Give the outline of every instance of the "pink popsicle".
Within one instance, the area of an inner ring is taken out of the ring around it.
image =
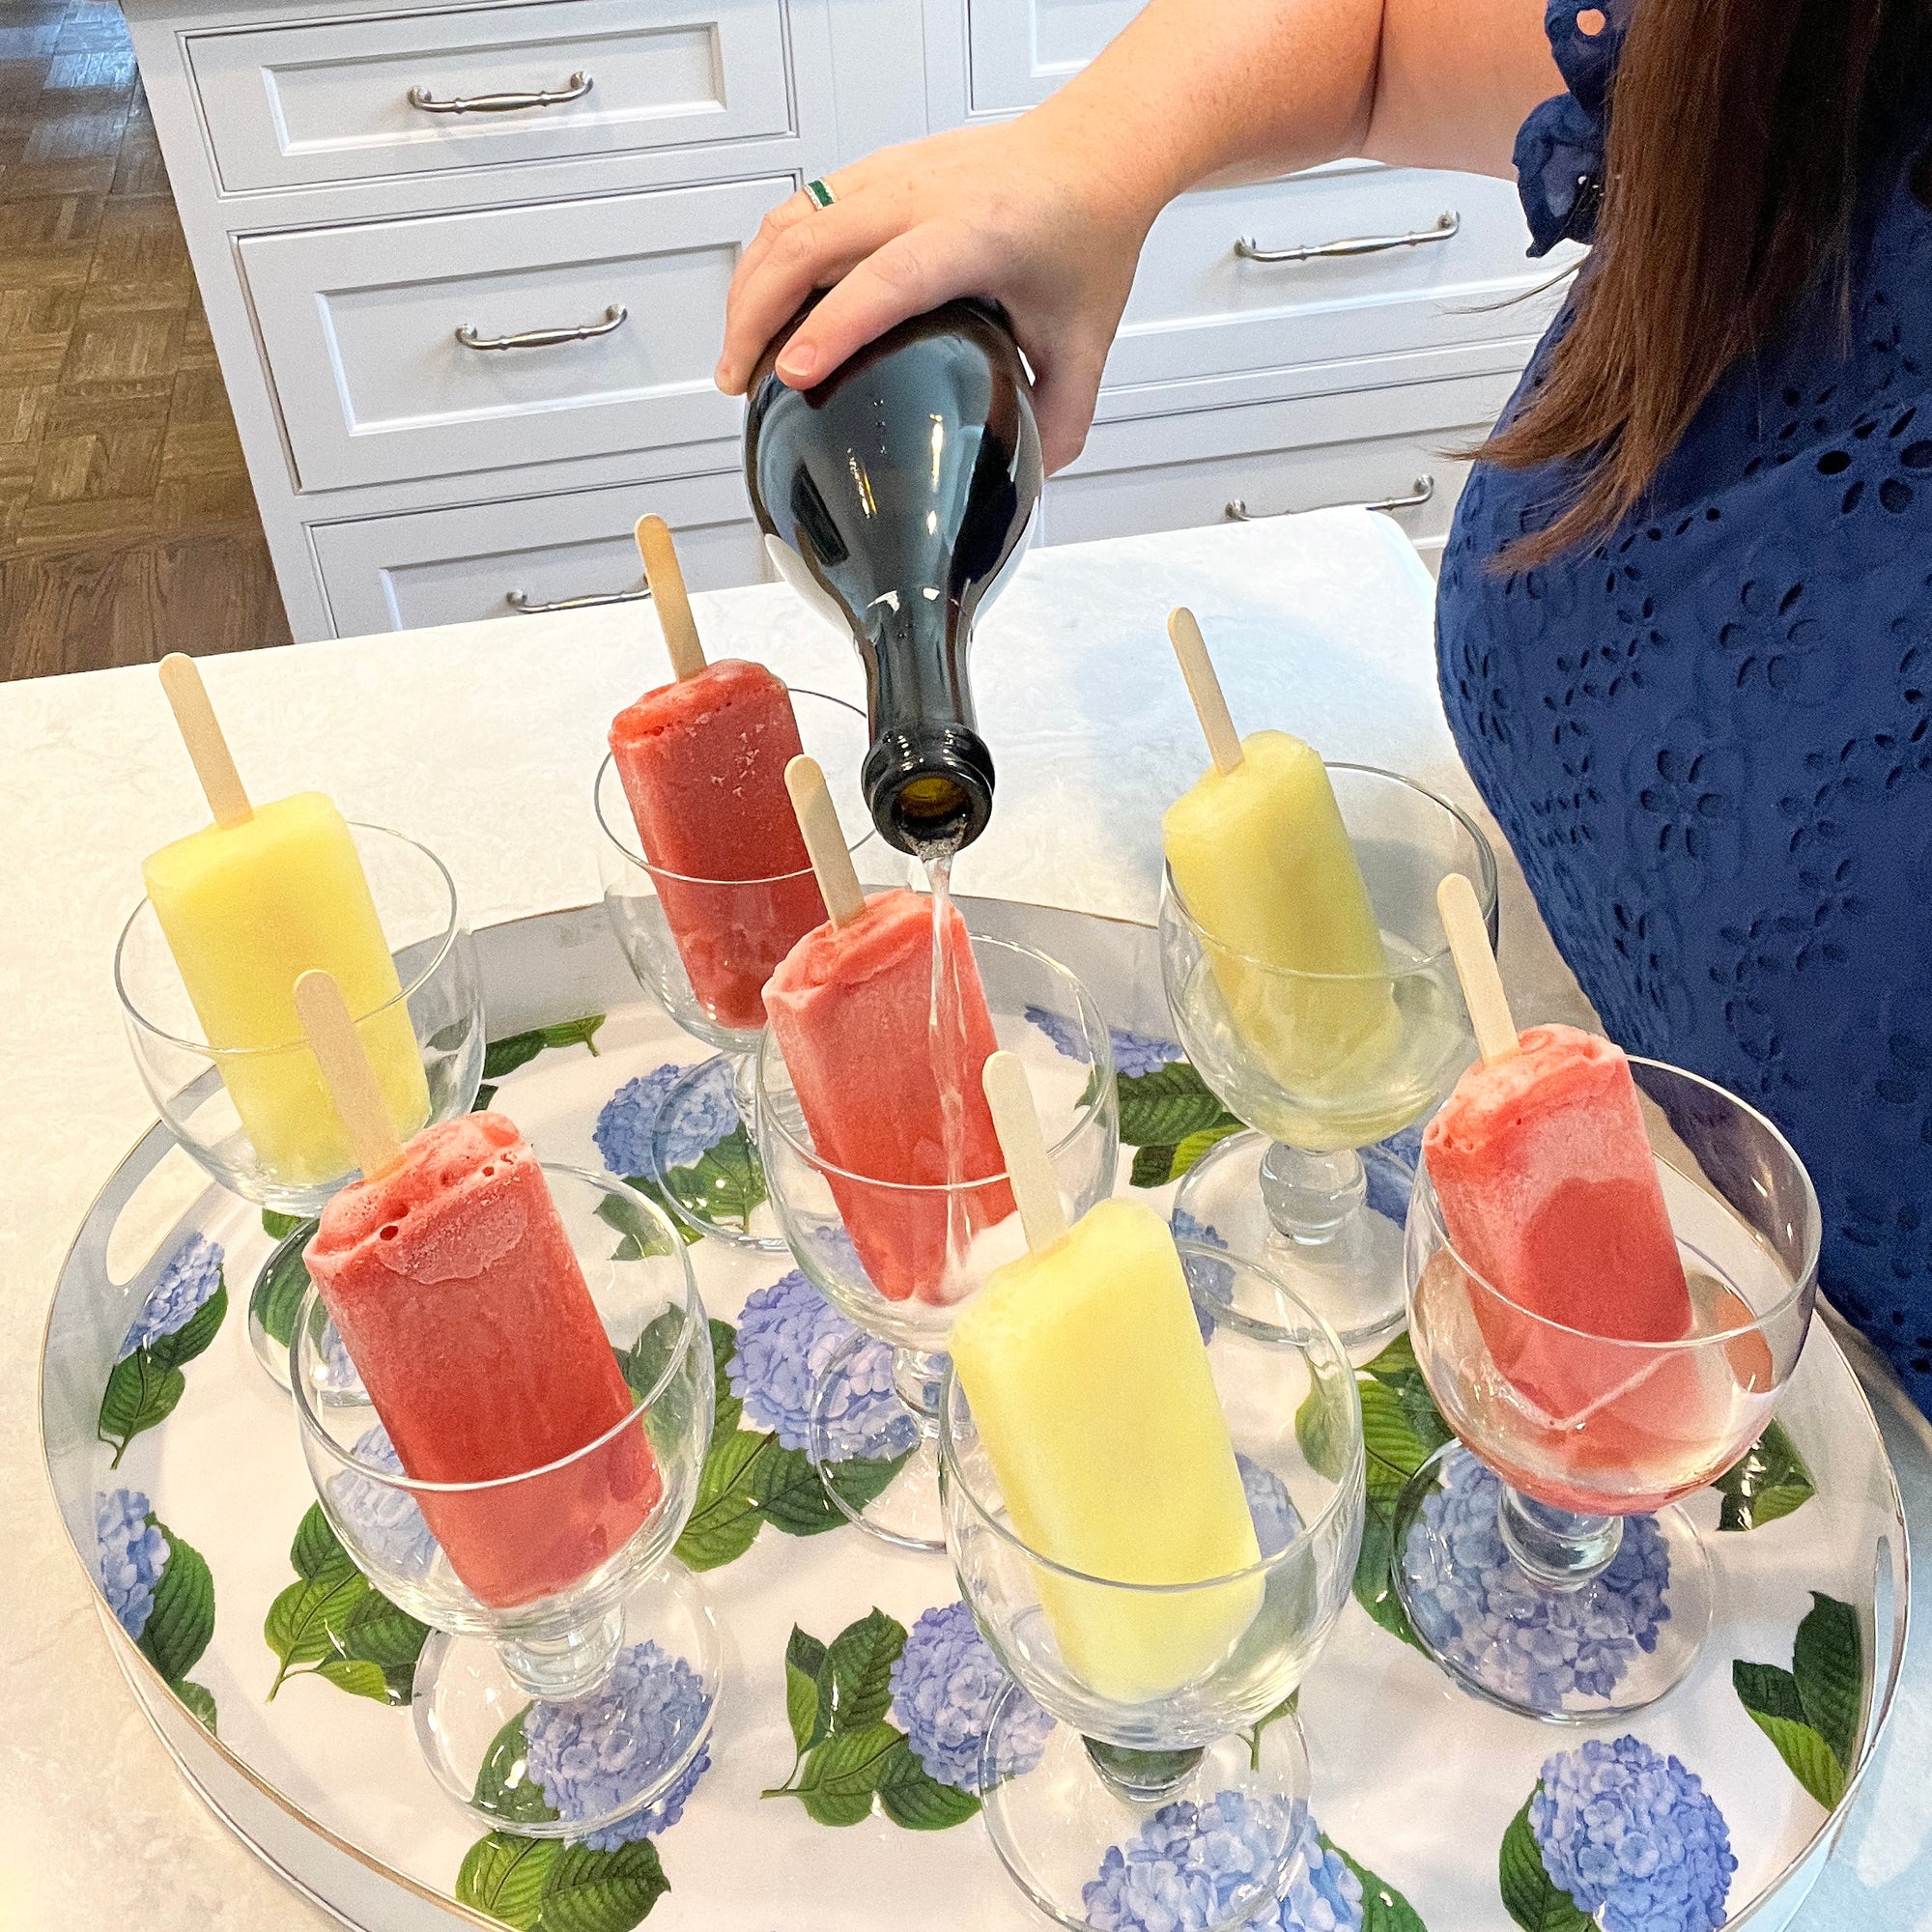
[[[1474,1297],[1477,1314],[1497,1368],[1551,1417],[1577,1415],[1630,1380],[1639,1366],[1630,1350],[1597,1350],[1543,1323],[1624,1342],[1676,1342],[1691,1331],[1692,1308],[1628,1062],[1614,1043],[1570,1027],[1549,1024],[1525,1031],[1516,1056],[1471,1066],[1423,1136],[1427,1163],[1451,1238],[1463,1260],[1497,1292]]]
[[[822,923],[794,946],[765,987],[765,1005],[817,1151],[828,1163],[867,1180],[830,1179],[848,1231],[876,1288],[890,1300],[945,1301],[949,1217],[944,1196],[899,1192],[866,1181],[925,1186],[1004,1175],[1005,1162],[981,1086],[981,1070],[997,1042],[963,920],[951,910],[944,929],[947,975],[953,993],[942,1002],[943,1035],[936,1054],[931,1030],[934,919],[930,900],[904,890],[872,896],[860,916],[843,926]],[[1015,1211],[1010,1189],[1003,1179],[962,1192],[969,1236]],[[956,1173],[949,1163],[947,1108],[955,1108]]]
[[[422,1482],[483,1483],[545,1468],[607,1435],[632,1412],[633,1402],[535,1155],[507,1117],[486,1111],[429,1127],[409,1141],[402,1164],[374,1180],[352,1184],[326,1206],[305,1261],[408,1475]],[[499,1489],[418,1496],[425,1518],[459,1577],[481,1602],[501,1608],[564,1589],[618,1550],[647,1518],[661,1494],[661,1475],[640,1422],[557,1470]]]
[[[698,1001],[720,1025],[754,1030],[764,1023],[761,990],[769,974],[798,938],[827,917],[782,781],[786,764],[802,748],[789,692],[768,668],[746,661],[724,660],[647,693],[614,719],[608,737],[645,856],[653,867],[680,876],[655,879],[667,920]]]

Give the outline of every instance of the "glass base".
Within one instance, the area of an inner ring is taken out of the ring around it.
[[[751,1083],[755,1056],[719,1054],[687,1069],[664,1095],[652,1130],[653,1153],[664,1180],[662,1199],[671,1213],[698,1235],[748,1252],[784,1255],[788,1247],[767,1198],[765,1179],[753,1137],[754,1107]]]
[[[534,1837],[579,1837],[619,1827],[615,1842],[660,1827],[649,1811],[679,1808],[701,1765],[724,1680],[724,1639],[708,1599],[689,1573],[672,1564],[639,1584],[613,1610],[590,1615],[576,1629],[521,1650],[484,1637],[433,1634],[421,1650],[414,1676],[412,1709],[418,1744],[439,1784],[486,1830]]]
[[[888,1347],[861,1330],[846,1340],[827,1360],[811,1390],[808,1451],[828,1497],[842,1516],[868,1535],[900,1549],[945,1554],[946,1545],[938,1487],[937,1408],[941,1358],[899,1349],[892,1351],[895,1415],[881,1427],[875,1412],[868,1417],[868,1432],[890,1449],[902,1442],[912,1446],[896,1471],[877,1490],[868,1475],[879,1463],[856,1456],[840,1426],[857,1368],[866,1354]]]
[[[1683,1680],[1694,1663],[1709,1629],[1714,1599],[1710,1562],[1692,1525],[1680,1508],[1610,1520],[1621,1536],[1605,1536],[1603,1518],[1575,1518],[1577,1548],[1592,1553],[1586,1570],[1613,1547],[1607,1565],[1578,1583],[1542,1580],[1557,1571],[1553,1561],[1534,1576],[1516,1553],[1525,1545],[1522,1529],[1505,1524],[1505,1485],[1461,1443],[1449,1443],[1425,1462],[1400,1493],[1393,1526],[1393,1583],[1420,1644],[1463,1689],[1514,1712],[1553,1723],[1584,1723],[1623,1716],[1653,1704]],[[1563,1514],[1531,1503],[1528,1520],[1547,1534]]]
[[[1158,1851],[1155,1840],[1192,1843],[1202,1856],[1205,1882],[1197,1890],[1206,1914],[1184,1921],[1207,1932],[1248,1923],[1287,1892],[1296,1877],[1307,1812],[1310,1766],[1297,1719],[1286,1712],[1256,1733],[1227,1736],[1198,1750],[1124,1753],[1090,1744],[1065,1722],[1056,1725],[1039,1750],[1037,1712],[1016,1684],[1008,1683],[993,1710],[980,1750],[981,1804],[990,1838],[1008,1870],[1037,1910],[1075,1932],[1122,1922],[1112,1898],[1128,1882],[1124,1868]],[[1023,1774],[1001,1778],[999,1767],[1031,1763]],[[1210,1854],[1197,1835],[1211,1831],[1219,1851]]]
[[[1183,1178],[1175,1201],[1177,1226],[1262,1265],[1326,1318],[1350,1350],[1368,1349],[1396,1332],[1406,1319],[1403,1216],[1412,1171],[1380,1147],[1334,1155],[1304,1155],[1279,1147],[1259,1131],[1248,1131],[1229,1137],[1208,1152]],[[1259,1340],[1282,1340],[1276,1324],[1258,1311],[1212,1308],[1215,1318]],[[1319,1169],[1298,1188],[1283,1184],[1273,1155]],[[1270,1198],[1278,1205],[1289,1199],[1305,1211],[1297,1233],[1287,1231],[1270,1213]]]
[[[249,1293],[245,1329],[249,1349],[265,1373],[284,1391],[290,1390],[290,1350],[296,1318],[310,1281],[301,1256],[319,1224],[308,1219],[278,1242],[259,1272]]]

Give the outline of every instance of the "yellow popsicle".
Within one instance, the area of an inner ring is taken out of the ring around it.
[[[1197,1583],[1247,1568],[1261,1553],[1179,1258],[1165,1221],[1144,1205],[1111,1199],[1096,1205],[1054,1246],[998,1268],[952,1327],[949,1350],[1016,1531],[1032,1549],[1089,1576],[1137,1583]],[[1091,1585],[1040,1570],[1037,1574],[1040,1599],[1069,1667],[1095,1691],[1123,1702],[1144,1702],[1168,1694],[1227,1657],[1252,1622],[1264,1595],[1261,1579],[1249,1577],[1208,1591],[1159,1597]]]
[[[1236,1030],[1284,1088],[1311,1097],[1355,1094],[1400,1040],[1402,1028],[1390,980],[1380,977],[1388,968],[1378,923],[1323,762],[1309,745],[1282,731],[1261,731],[1242,740],[1242,761],[1229,772],[1212,769],[1169,809],[1162,821],[1165,855],[1187,910],[1211,940],[1208,961]],[[1296,975],[1345,976],[1326,981]]]
[[[346,1135],[303,1039],[292,989],[302,972],[321,968],[335,977],[352,1013],[366,1014],[397,998],[401,985],[349,827],[327,795],[310,791],[259,807],[250,817],[229,827],[211,826],[156,851],[143,865],[148,893],[210,1046],[226,1049],[290,1046],[291,1050],[220,1063],[230,1095],[264,1165],[273,1178],[289,1185],[316,1185],[345,1176],[355,1165]],[[426,1123],[430,1102],[420,1053],[407,1009],[400,1002],[363,1024],[359,1030],[398,1135],[407,1135]]]

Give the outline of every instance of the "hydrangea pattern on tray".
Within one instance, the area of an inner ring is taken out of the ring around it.
[[[163,1265],[129,1324],[105,1383],[96,1427],[96,1438],[113,1448],[112,1467],[118,1468],[131,1441],[171,1415],[186,1389],[183,1367],[206,1351],[221,1326],[227,1309],[223,1247],[198,1232],[185,1238]]]
[[[96,1493],[96,1574],[103,1595],[119,1624],[176,1694],[211,1732],[217,1727],[213,1695],[186,1676],[207,1650],[215,1631],[213,1578],[203,1557],[156,1519],[145,1492],[127,1489]]]
[[[980,1789],[981,1749],[994,1704],[1009,1680],[976,1625],[969,1606],[961,1600],[923,1611],[908,1633],[902,1651],[890,1669],[891,1711],[905,1731],[913,1752],[929,1775],[939,1782],[976,1795]],[[1022,1716],[1009,1718],[1000,1740],[1006,1754],[994,1769],[999,1779],[1025,1775],[1038,1764],[1055,1720],[1028,1697]]]
[[[1670,1568],[1667,1545],[1653,1516],[1628,1517],[1618,1553],[1590,1589],[1568,1594],[1539,1590],[1520,1568],[1503,1545],[1497,1519],[1501,1480],[1471,1455],[1453,1459],[1445,1484],[1426,1498],[1405,1558],[1419,1588],[1411,1603],[1430,1640],[1525,1706],[1555,1712],[1574,1695],[1608,1696],[1627,1673],[1636,1653],[1654,1651],[1660,1627],[1671,1615],[1665,1600]],[[1427,1561],[1446,1549],[1446,1561]]]
[[[708,1219],[749,1229],[750,1215],[766,1198],[762,1168],[740,1117],[729,1063],[722,1058],[703,1065],[697,1077],[685,1084],[668,1119],[666,1099],[693,1068],[668,1063],[623,1083],[601,1109],[592,1135],[608,1171],[658,1199],[696,1236],[679,1215],[680,1205]]]
[[[352,1523],[367,1547],[390,1568],[406,1577],[424,1577],[434,1561],[438,1546],[417,1502],[409,1491],[348,1469],[330,1480],[330,1494],[340,1515]],[[384,1428],[379,1422],[361,1435],[351,1451],[355,1460],[374,1470],[400,1477],[403,1465]]]

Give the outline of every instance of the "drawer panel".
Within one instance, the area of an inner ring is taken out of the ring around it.
[[[972,110],[976,113],[1018,112],[1037,103],[1091,60],[1138,14],[1143,0],[968,0],[968,38]]]
[[[1201,418],[1124,425],[1099,432],[1079,463],[1047,485],[1044,541],[1055,544],[1140,534],[1342,504],[1383,502],[1412,540],[1424,545],[1446,534],[1469,461],[1449,452],[1478,442],[1515,385],[1507,377],[1412,385],[1263,408],[1206,412]]]
[[[609,197],[245,238],[238,245],[301,488],[305,492],[606,454],[737,435],[743,405],[712,387],[726,290],[739,253],[766,211],[795,187],[790,176],[718,186]],[[551,339],[506,348],[471,347],[532,334]],[[580,339],[554,339],[570,330],[595,331]]]
[[[1161,214],[1151,233],[1104,379],[1110,389],[1539,332],[1549,305],[1506,302],[1510,292],[1546,284],[1553,270],[1523,258],[1529,238],[1513,186],[1488,178],[1375,167],[1363,164],[1181,197]],[[1362,251],[1274,261],[1249,259],[1242,246],[1277,255],[1337,247]]]
[[[573,156],[739,141],[787,132],[793,124],[786,71],[788,14],[780,0],[702,0],[700,5],[654,4],[644,18],[632,0],[551,0],[538,4],[187,36],[186,50],[222,186],[237,191]],[[527,105],[446,111],[412,99],[433,102],[525,99]]]
[[[686,581],[696,590],[760,582],[768,575],[762,544],[739,474],[657,482],[313,526],[310,532],[338,637],[511,616],[530,606],[585,598],[631,600],[643,586],[633,532],[639,516],[663,514],[675,531]]]

